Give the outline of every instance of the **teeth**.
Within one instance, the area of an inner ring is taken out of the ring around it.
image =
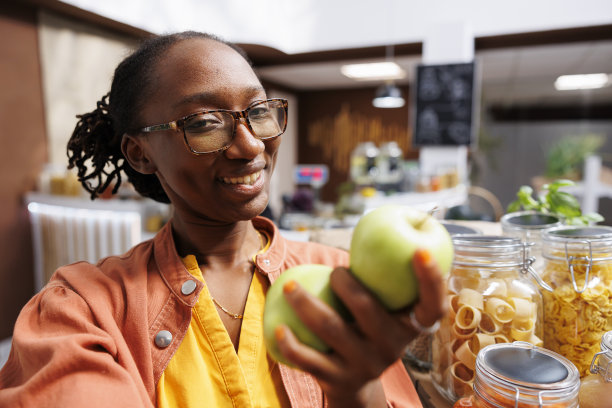
[[[261,171],[242,177],[233,178],[225,177],[223,178],[223,182],[227,184],[243,184],[252,185],[259,177],[261,173]]]

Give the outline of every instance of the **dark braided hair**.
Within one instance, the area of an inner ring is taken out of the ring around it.
[[[122,170],[140,195],[165,203],[170,202],[156,175],[139,173],[129,165],[121,150],[121,141],[124,134],[135,128],[138,114],[150,90],[152,75],[158,61],[171,46],[181,41],[194,38],[210,39],[227,45],[236,50],[251,64],[244,51],[235,45],[210,34],[191,31],[186,32],[157,36],[144,41],[140,47],[120,63],[115,70],[110,92],[97,102],[96,109],[92,112],[76,116],[79,120],[67,145],[67,151],[69,162],[68,169],[76,167],[78,179],[86,190],[90,193],[92,201],[113,184],[112,194],[117,193],[122,181]]]

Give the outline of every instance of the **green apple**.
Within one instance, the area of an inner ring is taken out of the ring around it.
[[[283,291],[284,284],[293,279],[308,292],[321,300],[337,311],[344,317],[348,317],[348,311],[331,289],[329,281],[333,267],[317,264],[302,264],[288,269],[281,274],[270,287],[266,295],[263,319],[264,340],[269,353],[274,359],[285,364],[291,365],[282,355],[278,348],[275,336],[275,328],[282,324],[287,325],[301,342],[321,352],[329,352],[329,347],[306,326],[299,318],[293,309],[286,300]]]
[[[395,311],[406,307],[415,302],[419,295],[417,279],[414,272],[412,260],[416,249],[421,248],[428,249],[445,277],[449,274],[454,252],[451,238],[445,227],[433,217],[426,213],[408,206],[396,205],[386,205],[377,208],[362,216],[354,229],[350,245],[350,269],[354,276],[375,295],[388,310]]]

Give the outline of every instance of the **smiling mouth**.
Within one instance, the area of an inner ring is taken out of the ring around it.
[[[229,177],[224,177],[223,176],[222,181],[227,184],[240,184],[253,185],[261,175],[261,171],[259,171],[242,177],[231,178]]]

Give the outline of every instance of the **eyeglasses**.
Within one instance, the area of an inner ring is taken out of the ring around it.
[[[225,150],[231,146],[235,135],[236,122],[243,118],[249,130],[257,139],[264,140],[274,138],[284,133],[287,123],[288,101],[284,99],[269,99],[252,104],[244,111],[214,110],[197,112],[168,123],[149,126],[138,130],[146,133],[171,129],[183,131],[184,140],[188,148],[195,154],[201,154],[219,152]]]

